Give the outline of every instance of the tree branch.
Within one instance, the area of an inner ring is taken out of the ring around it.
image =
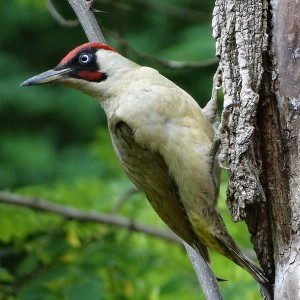
[[[142,233],[163,239],[163,240],[182,245],[181,240],[174,234],[170,232],[163,231],[125,218],[120,217],[114,214],[102,214],[89,211],[82,211],[69,206],[65,206],[58,204],[54,204],[44,199],[40,198],[32,198],[24,196],[6,192],[0,192],[0,202],[4,203],[18,206],[22,206],[34,210],[53,213],[65,218],[74,220],[92,222],[108,224],[124,228],[128,230]]]
[[[105,44],[106,44],[105,38],[104,37],[100,29],[96,19],[91,9],[92,3],[93,5],[94,0],[68,0],[69,3],[76,14],[84,30],[87,37],[90,42],[99,42]]]
[[[189,245],[183,241],[184,246],[191,261],[199,282],[201,286],[207,300],[219,300],[223,299],[221,295],[220,291],[216,277],[208,264],[199,253],[195,250]]]

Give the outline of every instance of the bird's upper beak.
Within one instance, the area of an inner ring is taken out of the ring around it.
[[[58,70],[52,69],[37,75],[25,81],[20,85],[23,86],[27,86],[44,84],[51,83],[57,81],[57,80],[65,78],[68,73],[70,72],[70,68],[65,68]]]

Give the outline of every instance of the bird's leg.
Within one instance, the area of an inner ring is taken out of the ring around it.
[[[213,78],[213,85],[211,98],[203,109],[203,112],[204,114],[211,123],[213,123],[215,122],[217,118],[218,100],[218,91],[222,86],[222,72],[220,67],[218,67],[216,72]]]
[[[218,137],[220,136],[215,136],[212,146],[209,153],[209,157],[210,157],[214,159],[219,149],[221,142],[220,138]]]
[[[230,113],[229,114],[227,108],[224,108],[223,113],[222,111],[221,121],[216,132],[212,146],[209,155],[212,158],[213,162],[219,150],[220,145],[223,145],[218,156],[218,160],[219,166],[226,169],[226,167],[222,164],[227,161],[228,141],[227,134],[227,128],[229,121],[228,121]],[[217,114],[218,98],[218,91],[222,86],[222,71],[220,65],[217,69],[215,74],[213,78],[213,85],[211,99],[207,104],[203,110],[207,118],[213,123],[216,119]]]
[[[230,103],[224,107],[222,112],[221,117],[220,123],[217,129],[211,149],[209,155],[211,157],[214,159],[219,150],[218,159],[218,163],[220,167],[224,169],[228,169],[226,165],[228,161],[229,141],[229,126],[231,113],[233,108],[239,104],[235,103]],[[217,115],[217,108],[218,100],[217,102],[218,95],[218,91],[222,86],[222,71],[220,66],[219,66],[213,78],[213,84],[211,100],[207,104],[203,110],[205,114],[213,124],[215,120]]]

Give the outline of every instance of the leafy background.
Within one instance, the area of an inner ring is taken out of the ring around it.
[[[55,66],[66,53],[77,45],[86,42],[86,38],[80,26],[69,28],[58,25],[48,12],[44,0],[11,0],[1,3],[0,33],[0,139],[0,186],[2,190],[30,196],[40,196],[56,203],[68,205],[84,210],[90,210],[103,213],[110,213],[119,197],[131,187],[131,183],[125,178],[116,160],[107,132],[104,114],[97,103],[79,92],[56,86],[22,88],[18,85],[27,78]],[[0,299],[73,299],[188,299],[204,299],[187,256],[181,247],[162,240],[111,226],[66,220],[58,216],[0,203]],[[96,14],[109,44],[131,59],[141,64],[154,67],[187,91],[203,106],[210,97],[211,83],[216,64],[203,68],[171,69],[161,65],[150,56],[155,56],[166,60],[203,61],[214,59],[214,41],[211,36],[211,15],[214,3],[210,0],[183,0],[179,2],[174,0],[140,0],[116,1],[102,0],[95,3],[93,7],[105,12]],[[252,299],[258,299],[257,285],[247,273],[224,258],[212,252],[212,266],[218,277],[228,279],[220,285],[225,299]],[[142,195],[136,193],[117,211],[121,215],[159,228],[166,229]],[[242,247],[251,248],[249,237],[243,224],[233,224],[228,216],[225,205],[226,174],[224,174],[221,189],[220,209],[231,232]],[[55,0],[54,4],[59,12],[68,19],[75,19],[67,1]]]

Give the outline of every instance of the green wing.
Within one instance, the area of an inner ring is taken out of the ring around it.
[[[200,243],[193,230],[179,196],[177,185],[173,178],[170,177],[168,167],[162,157],[159,153],[154,153],[148,148],[137,143],[134,136],[133,131],[126,123],[114,115],[109,122],[109,128],[115,150],[118,158],[125,172],[131,181],[135,184],[137,188],[145,194],[154,209],[159,216],[179,237],[192,246],[196,247],[201,253],[204,258],[209,262],[209,256],[207,248]]]

